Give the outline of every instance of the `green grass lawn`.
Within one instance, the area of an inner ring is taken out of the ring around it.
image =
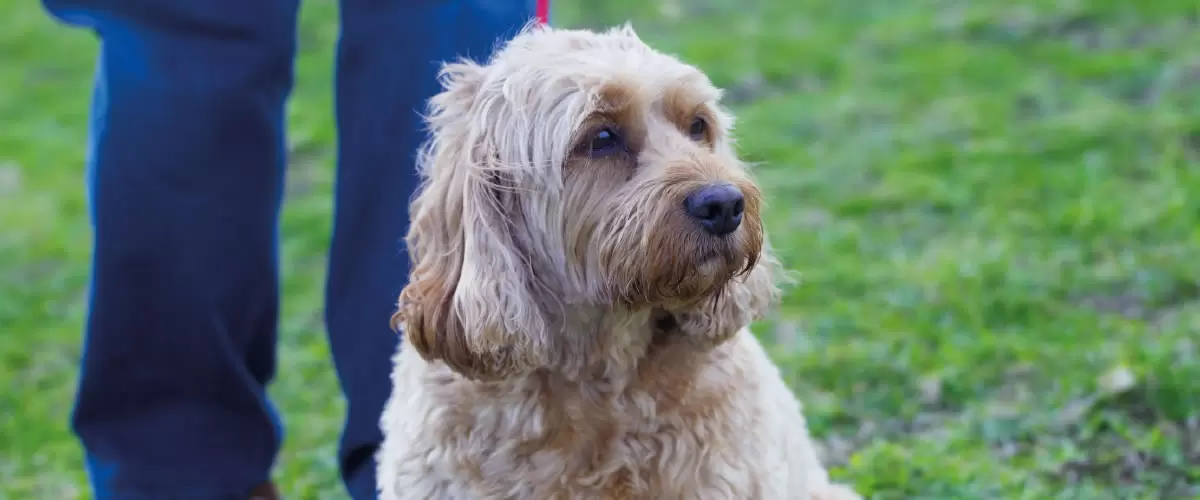
[[[554,0],[559,25],[600,26],[632,19],[646,40],[707,70],[737,110],[742,153],[756,164],[769,196],[768,226],[785,263],[803,276],[775,317],[757,328],[805,403],[814,433],[826,444],[835,474],[872,498],[983,499],[1199,498],[1200,494],[1200,57],[1200,2],[1191,0],[658,0]],[[96,44],[88,33],[56,26],[32,0],[0,3],[0,423],[0,499],[88,498],[79,448],[66,427],[80,344],[90,244],[82,177],[91,70]],[[324,253],[328,242],[333,138],[330,87],[337,7],[331,0],[308,0],[302,22],[299,82],[289,114],[295,155],[284,224],[284,305],[280,375],[272,390],[290,430],[277,475],[291,498],[342,498],[333,457],[343,409],[320,324]]]

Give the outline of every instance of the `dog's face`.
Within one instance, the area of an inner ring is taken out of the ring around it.
[[[587,325],[614,325],[624,318],[644,319],[646,328],[630,330],[649,334],[653,320],[707,345],[721,342],[762,312],[775,295],[760,214],[762,196],[733,151],[729,116],[718,106],[719,93],[701,72],[643,44],[629,28],[600,33],[535,28],[519,35],[483,66],[461,61],[443,69],[443,92],[431,100],[431,138],[418,162],[426,183],[413,203],[408,245],[414,268],[395,319],[402,323],[410,344],[428,359],[441,359],[458,372],[476,378],[497,378],[540,368],[576,364],[591,351],[631,339],[601,338],[613,332],[588,331]]]

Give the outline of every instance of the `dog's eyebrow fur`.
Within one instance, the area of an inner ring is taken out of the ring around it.
[[[589,111],[577,125],[571,139],[574,147],[590,139],[588,135],[596,131],[601,124],[610,124],[618,127],[626,140],[630,142],[629,146],[637,149],[645,132],[639,116],[641,112],[638,90],[634,82],[621,79],[614,79],[597,88],[591,95],[592,102]]]
[[[623,110],[635,105],[638,97],[637,87],[634,82],[619,78],[615,78],[599,87],[595,94],[597,110],[611,113]]]
[[[720,96],[719,92],[710,85],[699,85],[691,84],[687,85],[677,84],[665,89],[659,101],[665,116],[672,122],[682,127],[688,126],[692,119],[698,115],[712,115],[711,107],[715,105]]]

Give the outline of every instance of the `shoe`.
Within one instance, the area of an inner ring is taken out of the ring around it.
[[[276,488],[273,484],[268,482],[255,488],[250,494],[248,500],[282,500]]]

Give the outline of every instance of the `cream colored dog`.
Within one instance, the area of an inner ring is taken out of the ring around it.
[[[431,138],[418,162],[425,183],[412,205],[412,225],[407,241],[414,267],[392,322],[403,329],[404,341],[395,358],[394,388],[381,423],[386,439],[378,458],[378,480],[383,499],[665,499],[853,499],[855,492],[830,482],[808,434],[799,404],[747,326],[775,300],[777,266],[763,237],[761,194],[733,150],[730,117],[718,104],[720,93],[699,70],[646,46],[628,26],[602,33],[530,27],[500,49],[487,64],[456,62],[442,69],[443,92],[430,101]]]

